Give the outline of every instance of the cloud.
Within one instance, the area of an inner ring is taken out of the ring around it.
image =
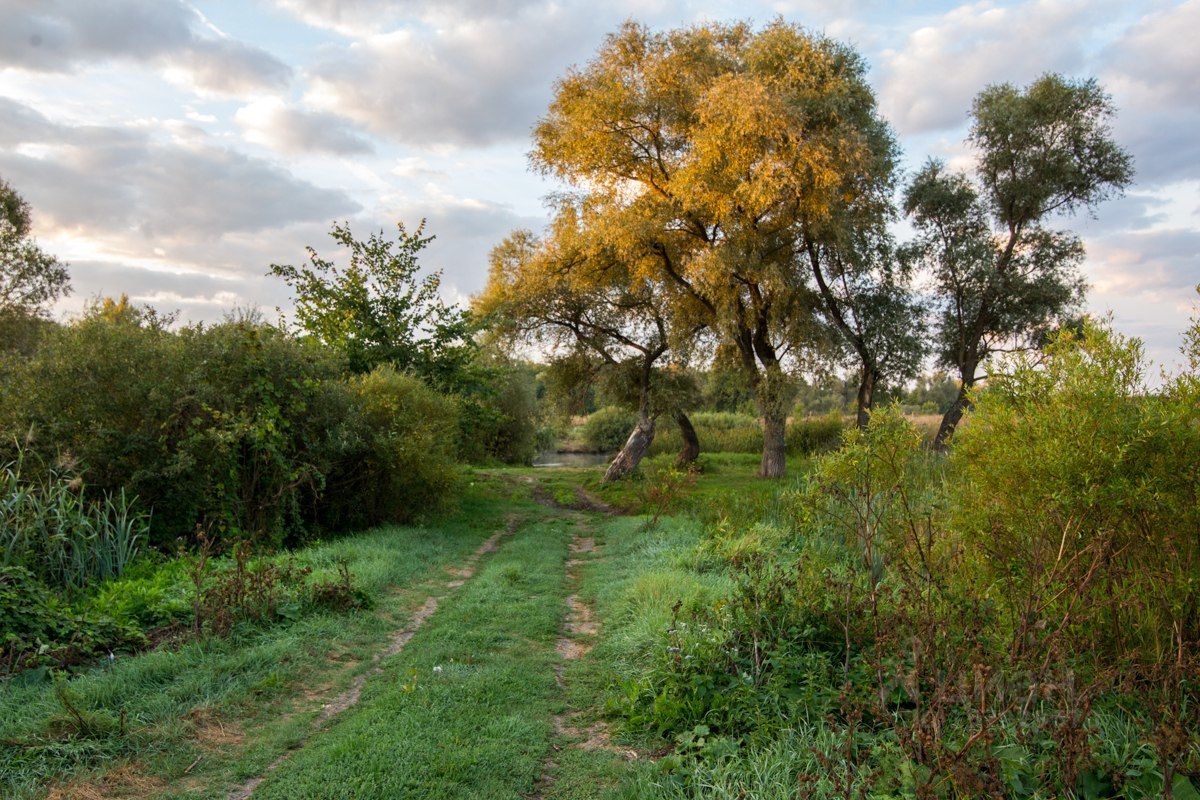
[[[0,170],[55,226],[100,235],[136,236],[148,240],[194,237],[209,238],[232,232],[249,232],[305,221],[324,220],[359,210],[359,206],[339,190],[324,189],[299,179],[277,165],[210,143],[197,128],[187,127],[188,138],[163,138],[147,127],[69,126],[56,124],[31,109],[9,100],[0,103],[0,130],[5,131],[6,151],[0,153]],[[20,145],[33,145],[36,153],[29,156]]]
[[[293,69],[266,51],[229,38],[209,24],[198,11],[180,0],[48,0],[36,3],[19,0],[0,0],[0,66],[39,72],[69,72],[84,64],[114,60],[127,60],[158,65],[170,76],[203,90],[226,94],[236,94],[284,86],[291,81]]]
[[[911,33],[900,48],[882,53],[881,108],[902,133],[911,134],[958,127],[966,121],[972,98],[988,84],[1004,82],[1024,83],[1047,71],[1075,71],[1085,64],[1084,44],[1091,31],[1105,20],[1105,5],[1112,5],[1111,0],[1101,3],[1078,0],[1031,0],[1017,5],[1002,6],[987,2],[970,3],[956,8]]]
[[[1200,48],[1196,48],[1196,35],[1200,28],[1200,0],[1190,0],[1177,6],[1150,14],[1142,18],[1109,47],[1107,54],[1112,63],[1109,72],[1135,86],[1142,100],[1181,106],[1200,112]]]
[[[1114,127],[1119,140],[1130,148],[1135,157],[1136,179],[1143,184],[1169,183],[1200,176],[1200,137],[1195,133],[1200,126],[1200,50],[1195,45],[1196,30],[1200,30],[1200,0],[1190,0],[1179,5],[1147,15],[1127,30],[1102,53],[1104,83],[1113,93],[1121,111]]]
[[[1178,363],[1181,334],[1195,310],[1195,287],[1200,277],[1200,229],[1155,229],[1142,231],[1127,231],[1087,240],[1088,255],[1085,274],[1091,285],[1088,297],[1090,307],[1100,312],[1112,310],[1117,328],[1123,332],[1143,338],[1149,355],[1158,363],[1168,365]]]
[[[263,277],[269,263],[302,257],[304,244],[317,241],[333,218],[357,213],[361,206],[340,191],[321,188],[296,177],[270,161],[245,155],[215,144],[189,125],[180,137],[177,126],[144,124],[127,127],[61,125],[18,103],[0,98],[0,173],[32,203],[37,233],[46,248],[70,262],[76,296],[62,308],[77,311],[90,295],[127,293],[164,310],[182,309],[187,319],[219,319],[219,308],[242,303],[271,305],[286,302],[286,292]]]
[[[374,150],[372,144],[348,121],[334,114],[308,111],[288,106],[279,98],[262,98],[242,107],[236,112],[235,120],[245,132],[247,140],[286,153],[329,153],[343,155],[370,153]]]
[[[388,222],[386,229],[390,234],[396,221],[402,221],[411,229],[423,218],[426,222],[425,232],[436,237],[421,261],[427,269],[441,269],[444,274],[445,294],[451,299],[463,299],[483,289],[487,277],[488,255],[492,247],[517,227],[539,229],[547,221],[539,217],[522,216],[504,204],[442,195],[436,195],[392,203],[385,211]],[[356,234],[364,234],[368,231],[355,225]]]
[[[563,3],[541,0],[537,2],[481,3],[412,3],[408,26],[370,35],[321,59],[309,69],[310,88],[305,97],[309,105],[354,119],[378,135],[417,146],[479,146],[525,138],[549,101],[552,82],[571,61],[589,55],[599,41],[604,20],[578,2]]]

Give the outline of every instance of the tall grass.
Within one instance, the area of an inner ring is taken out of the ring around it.
[[[23,475],[24,455],[0,467],[0,566],[22,565],[48,584],[74,592],[81,590],[89,583],[119,576],[136,555],[146,537],[149,516],[136,510],[136,504],[123,490],[92,500],[86,498],[81,484],[51,469],[40,471],[43,476],[34,480]]]
[[[726,412],[698,412],[691,415],[691,420],[696,430],[702,453],[760,453],[763,446],[763,433],[758,419],[752,415]],[[836,414],[814,417],[797,417],[788,422],[786,435],[787,453],[793,456],[811,454],[835,449],[839,443],[844,425],[842,417]],[[652,455],[679,451],[682,444],[678,429],[669,419],[660,419],[660,427],[650,450]]]

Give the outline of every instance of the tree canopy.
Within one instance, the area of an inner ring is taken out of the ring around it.
[[[872,176],[890,169],[894,148],[889,131],[878,116],[863,62],[851,48],[778,20],[756,32],[747,24],[706,24],[659,34],[631,22],[607,39],[591,63],[559,80],[549,111],[535,129],[533,161],[542,171],[567,181],[580,196],[584,224],[590,235],[604,241],[636,277],[643,276],[667,286],[677,316],[707,327],[736,348],[740,365],[753,386],[765,427],[762,475],[784,474],[784,424],[792,397],[786,365],[815,334],[815,298],[800,260],[804,240],[828,238],[847,209],[863,205],[880,184]]]
[[[972,175],[958,173],[931,159],[913,179],[905,192],[904,207],[919,232],[907,252],[932,274],[937,304],[934,350],[940,363],[958,371],[962,387],[959,399],[945,415],[936,440],[940,446],[952,433],[969,401],[969,389],[983,376],[979,370],[994,353],[1032,348],[1081,305],[1085,285],[1079,271],[1084,246],[1076,235],[1046,227],[1053,215],[1089,209],[1128,186],[1132,176],[1131,157],[1112,140],[1109,121],[1115,111],[1110,100],[1094,80],[1072,81],[1057,75],[1045,75],[1023,89],[1005,83],[985,88],[974,101],[969,142],[977,150],[978,166]]]

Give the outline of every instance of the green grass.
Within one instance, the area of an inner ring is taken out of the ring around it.
[[[557,522],[539,524],[518,532],[455,597],[420,630],[405,650],[384,664],[385,675],[369,683],[361,705],[297,753],[268,779],[254,796],[264,798],[420,798],[427,800],[458,798],[514,798],[533,789],[549,746],[552,731],[550,718],[555,705],[554,648],[563,608],[563,584],[569,525]]]
[[[68,714],[47,675],[37,671],[0,683],[0,797],[20,800],[42,796],[48,783],[104,771],[128,760],[137,760],[139,772],[172,781],[187,773],[202,787],[258,769],[304,735],[316,710],[297,690],[325,685],[331,695],[367,666],[370,657],[425,595],[421,582],[445,577],[444,568],[462,562],[515,508],[531,514],[532,505],[513,498],[510,488],[478,478],[465,494],[459,512],[427,525],[383,528],[313,546],[295,554],[299,562],[331,574],[339,559],[348,559],[357,583],[377,599],[375,607],[366,612],[310,615],[291,625],[242,629],[228,639],[208,638],[113,661],[75,674],[65,683],[68,701],[96,724],[88,735],[73,734],[64,723]],[[212,750],[195,741],[198,726],[215,720],[247,731],[246,747]]]

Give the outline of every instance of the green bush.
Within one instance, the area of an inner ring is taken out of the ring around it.
[[[757,418],[749,414],[726,412],[696,412],[690,417],[700,442],[701,452],[760,453],[763,445],[762,429]],[[787,453],[792,456],[807,455],[836,449],[845,426],[843,419],[839,414],[829,414],[824,416],[796,418],[788,422],[786,434]],[[659,420],[659,429],[650,450],[652,455],[677,452],[682,444],[678,429],[670,419],[664,417]]]
[[[535,375],[528,365],[499,362],[472,365],[469,376],[460,376],[459,386],[455,394],[459,415],[458,454],[460,459],[469,463],[501,462],[511,464],[530,464],[538,451],[539,435]]]
[[[295,341],[274,327],[243,319],[170,332],[157,320],[112,303],[47,336],[39,351],[14,372],[15,390],[5,396],[0,418],[11,437],[31,431],[30,445],[47,465],[65,459],[84,479],[94,498],[126,491],[152,510],[151,539],[162,547],[201,526],[217,534],[257,539],[269,545],[302,535],[306,510],[320,493],[324,467],[345,437],[346,393],[337,386],[335,364],[314,346]]]
[[[842,448],[819,458],[799,489],[785,491],[779,526],[725,516],[701,550],[739,580],[729,596],[672,623],[657,654],[624,683],[613,705],[631,725],[676,739],[678,775],[709,775],[715,746],[752,760],[816,725],[834,735],[815,748],[806,796],[843,797],[851,782],[866,796],[1142,797],[1195,794],[1190,776],[1200,765],[1200,539],[1200,325],[1188,341],[1189,371],[1154,393],[1146,389],[1140,346],[1090,322],[1078,333],[1061,333],[1039,354],[1013,359],[981,391],[947,458],[925,448],[923,431],[892,406],[873,413],[868,429],[846,431]]]
[[[349,385],[354,410],[353,425],[354,440],[330,470],[321,505],[320,520],[330,530],[360,527],[387,521],[403,521],[443,506],[461,479],[455,460],[459,419],[454,401],[429,389],[420,380],[385,366],[350,380]]]
[[[157,317],[109,302],[76,323],[49,332],[39,350],[13,369],[14,388],[0,395],[0,425],[10,442],[24,436],[43,466],[63,462],[86,480],[86,496],[98,503],[117,504],[123,490],[151,511],[150,541],[163,548],[199,529],[218,539],[251,539],[267,548],[302,540],[315,523],[338,527],[410,518],[417,509],[437,508],[455,483],[453,463],[458,433],[453,403],[409,378],[385,370],[347,383],[341,378],[336,359],[314,341],[298,341],[276,327],[244,319],[170,332]],[[513,452],[531,447],[532,423],[525,419],[528,436],[502,419],[492,437],[493,447]],[[53,469],[45,466],[30,480],[48,480]],[[496,389],[496,403],[504,402],[507,390]]]
[[[588,416],[582,427],[583,438],[588,447],[596,452],[612,452],[620,449],[625,443],[637,422],[637,415],[629,410],[613,406],[606,406]]]

